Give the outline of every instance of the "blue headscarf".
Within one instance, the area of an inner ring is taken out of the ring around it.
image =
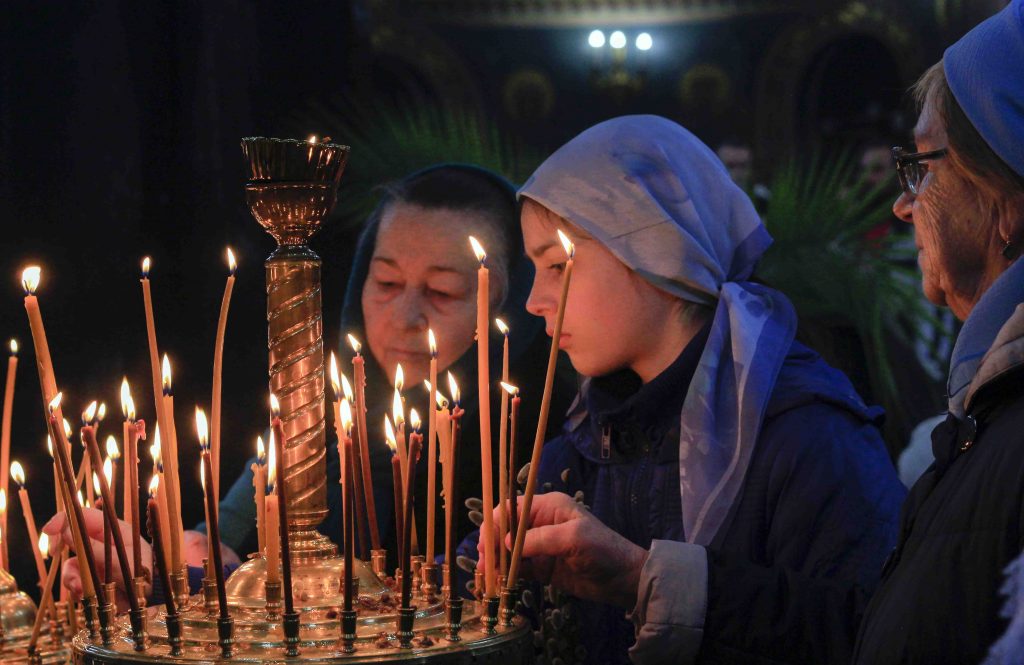
[[[683,521],[687,541],[707,546],[724,523],[741,489],[775,382],[795,335],[796,319],[791,303],[779,292],[747,280],[772,240],[747,196],[731,179],[716,155],[689,131],[669,120],[656,116],[624,116],[595,125],[567,143],[542,164],[519,192],[589,233],[631,269],[657,287],[684,300],[716,307],[711,331],[681,411],[679,463]]]

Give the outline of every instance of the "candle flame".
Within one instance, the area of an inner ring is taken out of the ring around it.
[[[153,442],[150,447],[149,452],[154,464],[158,471],[162,471],[162,453],[161,438],[158,424],[155,428]]]
[[[142,259],[141,270],[142,279],[148,279],[150,271],[151,265],[151,257],[147,256]]]
[[[517,386],[504,382],[500,382],[501,387],[510,395],[514,397],[518,396],[519,392],[519,388]]]
[[[396,367],[394,387],[395,387],[396,391],[402,391],[404,387],[404,372],[402,367],[399,362]]]
[[[95,419],[97,422],[102,421],[105,417],[107,409],[105,402],[100,402],[99,407],[96,414]]]
[[[390,420],[386,414],[384,420],[385,441],[394,456],[397,452],[397,443],[393,427]]]
[[[6,490],[0,487],[0,514],[5,513],[7,509],[7,499]]]
[[[258,435],[256,444],[257,452],[257,458],[258,464],[263,465],[266,463],[266,452],[264,442],[261,436]]]
[[[405,423],[404,410],[404,406],[402,402],[401,395],[396,387],[394,394],[392,413],[392,415],[394,422],[397,427],[401,427]]]
[[[334,395],[336,401],[341,399],[341,391],[338,367],[336,357],[332,350],[329,357],[329,377]]]
[[[311,144],[316,144],[318,141],[316,134],[312,134],[308,137],[307,142]]]
[[[82,420],[83,424],[88,424],[93,422],[96,416],[98,407],[98,403],[94,400],[89,404],[85,410],[82,415]]]
[[[48,405],[48,409],[51,415],[58,409],[59,409],[62,401],[62,392],[58,392]]]
[[[275,436],[271,430],[268,454],[268,465],[267,494],[272,493],[276,484],[277,468],[276,461],[277,451],[276,453]]]
[[[476,257],[481,264],[481,265],[485,264],[487,255],[483,247],[477,239],[473,236],[469,236],[469,241]]]
[[[84,507],[88,507],[87,503],[85,501],[81,490],[79,489],[77,492],[77,499],[80,506]]]
[[[205,495],[205,493],[207,488],[206,485],[205,464],[200,463],[199,467],[200,475],[201,485]]]
[[[149,483],[148,488],[148,493],[151,498],[156,498],[158,492],[159,486],[159,477],[157,474],[153,474]]]
[[[208,438],[209,434],[208,429],[208,423],[206,415],[202,408],[196,407],[195,412],[195,420],[200,449],[205,452],[208,448]]]
[[[354,335],[348,333],[347,338],[349,343],[352,348],[357,355],[360,353],[361,348],[361,344]]]
[[[52,437],[49,435],[47,435],[47,449],[50,457],[52,458],[54,457],[53,444]]]
[[[271,415],[272,418],[276,418],[280,417],[280,404],[277,397],[274,393],[270,393],[269,400]]]
[[[71,437],[72,429],[70,424],[66,418],[64,418],[62,423],[65,437],[69,438]]]
[[[24,487],[26,481],[25,474],[23,467],[19,461],[12,461],[10,468],[10,473],[12,478],[20,488]]]
[[[227,258],[229,269],[229,274],[233,276],[236,272],[237,264],[234,253],[230,247],[227,247],[226,250]]]
[[[438,353],[436,339],[434,334],[432,330],[428,328],[428,344],[430,352],[432,358],[437,358]]]
[[[39,549],[44,559],[49,557],[49,550],[50,540],[48,534],[44,532],[39,535],[38,544]]]
[[[38,287],[41,277],[41,267],[37,266],[29,266],[22,271],[21,282],[26,295],[34,295]]]
[[[447,373],[449,386],[453,401],[457,406],[460,402],[460,398],[461,396],[458,385],[454,377],[450,371]]]
[[[509,328],[505,322],[500,318],[496,318],[495,323],[499,330],[504,336],[508,336],[509,332]]]
[[[421,420],[419,415],[415,408],[411,408],[409,416],[409,421],[414,431],[419,432],[421,428]]]
[[[163,394],[167,396],[171,395],[173,386],[171,368],[167,354],[165,353],[162,360],[162,364],[161,375]]]
[[[346,401],[352,402],[354,398],[353,389],[345,374],[341,373],[342,391],[345,397]]]
[[[107,455],[111,460],[116,461],[122,457],[118,447],[116,439],[113,435],[108,435],[105,442],[105,450]]]
[[[102,489],[100,485],[99,476],[95,473],[93,473],[92,476],[93,485],[96,495],[102,495]]]
[[[113,477],[113,458],[108,457],[104,460],[103,469],[103,474],[106,481],[107,486],[109,487],[112,481]]]
[[[12,338],[9,344],[10,352],[13,357],[18,355],[19,348],[17,340]]]
[[[565,233],[561,229],[557,229],[557,233],[564,249],[569,259],[574,258],[575,246]]]
[[[135,407],[127,377],[123,377],[120,392],[122,411],[124,419],[130,422],[135,422]]]
[[[346,433],[351,434],[353,423],[351,407],[350,407],[348,399],[341,402],[340,412],[341,424]]]

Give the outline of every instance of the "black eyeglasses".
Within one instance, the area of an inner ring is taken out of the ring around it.
[[[928,172],[928,161],[944,157],[948,152],[947,148],[924,152],[908,153],[901,147],[892,147],[892,154],[895,164],[899,183],[903,191],[908,194],[914,196],[918,195],[922,181]]]

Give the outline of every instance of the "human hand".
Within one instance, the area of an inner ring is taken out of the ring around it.
[[[83,508],[88,544],[92,549],[97,571],[102,573],[104,567],[103,524],[104,520],[102,511],[92,508]],[[51,551],[58,551],[58,545],[67,546],[71,551],[75,550],[70,526],[64,513],[58,513],[42,527],[42,531],[48,534],[51,540]],[[74,597],[82,597],[82,580],[79,560],[77,556],[66,560],[62,569],[62,583]],[[129,604],[127,593],[121,573],[115,547],[112,552],[113,556],[113,580],[116,584],[116,597],[119,611],[127,611]],[[144,568],[139,574],[144,575],[146,582],[142,593],[148,596],[151,591],[152,575],[150,569],[152,558],[150,545],[144,539],[140,539],[141,559]],[[134,577],[131,526],[127,523],[119,520],[117,524],[124,540],[129,569]]]
[[[614,532],[568,495],[558,492],[550,492],[533,497],[529,520],[530,528],[526,533],[522,554],[522,569],[525,576],[553,585],[577,597],[630,609],[635,605],[641,571],[649,552]],[[506,547],[512,548],[515,536],[511,533],[506,539]],[[486,554],[480,544],[481,562]],[[495,524],[498,524],[498,509],[495,509]],[[519,496],[520,509],[524,497]]]
[[[201,567],[203,560],[209,557],[208,539],[206,534],[193,530],[184,531],[184,556],[187,564],[194,567]],[[224,565],[241,564],[240,558],[233,550],[222,543],[221,547],[222,561]]]

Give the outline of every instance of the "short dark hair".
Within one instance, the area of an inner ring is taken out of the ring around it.
[[[941,60],[928,69],[914,85],[912,89],[919,111],[927,104],[932,104],[944,126],[950,150],[949,157],[970,182],[997,208],[1009,193],[1014,198],[1024,197],[1024,177],[1017,173],[993,151],[968,118],[949,87]]]

